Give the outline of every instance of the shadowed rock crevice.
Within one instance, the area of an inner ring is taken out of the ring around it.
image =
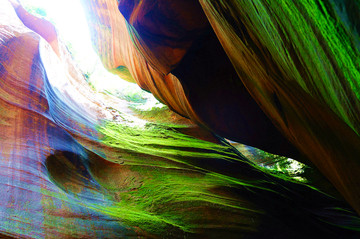
[[[146,99],[128,96],[117,97],[98,92],[90,87],[50,22],[27,13],[15,0],[0,2],[0,126],[0,216],[0,234],[23,238],[29,237],[40,238],[243,238],[247,239],[276,238],[359,238],[360,228],[359,210],[360,200],[359,171],[360,139],[359,108],[360,76],[356,38],[356,15],[349,7],[357,8],[348,0],[341,4],[331,0],[273,1],[268,0],[130,1],[100,0],[83,0],[94,47],[105,67],[150,92],[167,106],[156,103],[162,109],[145,107]],[[250,145],[295,158],[300,154],[307,165],[248,146]]]

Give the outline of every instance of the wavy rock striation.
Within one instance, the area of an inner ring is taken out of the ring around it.
[[[124,60],[123,65],[133,72],[135,67],[140,67],[144,74],[133,74],[138,84],[151,92],[171,108],[221,136],[275,153],[292,157],[317,167],[356,210],[360,211],[359,171],[360,167],[358,158],[360,146],[359,135],[359,34],[358,30],[359,4],[355,1],[345,1],[341,3],[327,0],[321,1],[309,0],[301,3],[272,1],[171,1],[157,1],[142,1],[129,4],[125,1],[119,1],[119,10],[124,17],[115,14],[115,1],[95,1],[88,5],[91,27],[106,12],[116,18],[110,18],[105,31],[95,31],[96,27],[92,27],[93,31],[101,37],[93,40],[99,42],[123,43],[131,40],[139,55],[138,60],[148,62],[146,66],[127,64],[125,60],[135,55],[113,49],[113,54]],[[103,35],[109,29],[116,29],[126,23],[127,35]],[[171,94],[175,100],[161,97],[175,87],[178,94]],[[159,77],[150,77],[154,84],[148,86],[149,72],[159,71]],[[176,83],[166,81],[167,77],[172,77]],[[109,54],[98,48],[99,55]],[[109,64],[111,58],[103,59],[104,64]],[[174,103],[177,99],[184,104]]]
[[[0,189],[1,193],[0,212],[0,232],[2,237],[27,238],[128,238],[141,236],[151,238],[314,238],[359,237],[360,219],[342,198],[335,199],[309,185],[295,181],[290,175],[272,172],[249,161],[223,139],[181,117],[161,124],[148,121],[131,111],[126,101],[94,92],[73,62],[71,56],[56,34],[56,30],[48,21],[34,17],[13,1],[0,0]],[[296,153],[295,149],[280,146],[291,145],[271,123],[290,118],[288,126],[297,138],[301,136],[294,124],[303,119],[304,137],[304,146],[316,139],[321,147],[332,147],[339,159],[342,152],[351,153],[358,137],[353,136],[356,120],[343,123],[345,118],[326,109],[331,103],[323,103],[324,107],[306,106],[310,113],[316,112],[330,121],[321,130],[327,129],[333,124],[340,127],[347,141],[345,146],[325,145],[319,132],[308,126],[309,117],[301,118],[301,107],[288,110],[295,100],[313,104],[313,98],[295,99],[284,104],[284,95],[262,107],[272,121],[257,106],[245,89],[246,84],[239,70],[225,44],[216,37],[221,27],[211,27],[216,22],[235,24],[231,19],[211,20],[210,5],[201,2],[202,6],[189,0],[179,3],[153,2],[149,8],[120,2],[120,11],[128,10],[123,17],[117,9],[117,1],[88,1],[86,6],[92,28],[94,44],[105,66],[146,89],[176,112],[224,136],[266,146],[269,139],[275,138],[274,151]],[[353,183],[356,164],[345,166],[341,160],[340,165],[349,170],[349,175],[337,174],[337,178],[347,190],[349,183]],[[166,26],[156,28],[145,20],[149,18],[159,25],[158,14],[166,19],[173,19],[174,29]],[[271,114],[266,111],[273,104],[284,107],[284,115]],[[348,195],[340,190],[336,181],[332,181],[351,203],[357,191],[355,187]],[[299,143],[288,136],[291,142],[309,156]],[[309,159],[321,169],[315,162],[323,155],[317,154]],[[245,136],[239,133],[241,129],[249,131]],[[259,104],[260,99],[248,88]],[[235,123],[238,116],[241,121],[240,126]],[[152,39],[151,34],[158,35],[159,39]],[[238,113],[246,111],[245,119]],[[185,28],[185,32],[179,32],[177,28]],[[224,82],[217,83],[224,74]],[[261,137],[253,133],[260,130]],[[168,40],[162,45],[163,36]],[[338,160],[330,157],[330,163]],[[264,89],[264,98],[269,94]],[[208,78],[200,78],[205,73]]]

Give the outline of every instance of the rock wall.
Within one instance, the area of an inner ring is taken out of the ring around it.
[[[357,238],[360,219],[341,198],[335,199],[304,183],[296,182],[291,175],[275,173],[259,167],[248,160],[221,138],[185,119],[167,121],[162,119],[161,124],[148,121],[131,111],[127,101],[94,92],[74,64],[68,51],[56,34],[56,29],[48,21],[32,16],[14,1],[0,0],[0,190],[2,196],[0,202],[0,237],[21,238],[124,238],[131,237],[164,238],[319,238]],[[158,60],[175,74],[166,74],[152,62],[136,47],[126,29],[130,27],[116,9],[116,1],[90,1],[87,5],[94,29],[93,40],[104,63],[109,69],[122,70],[122,66],[128,67],[133,79],[142,87],[150,91],[174,110],[211,129],[211,123],[202,119],[207,114],[216,114],[210,118],[216,120],[216,115],[226,105],[219,105],[216,112],[203,102],[196,106],[194,98],[204,80],[200,80],[200,85],[191,81],[195,68],[187,74],[185,70],[198,60],[202,62],[198,66],[202,71],[203,58],[197,56],[196,51],[206,55],[209,46],[219,45],[208,25],[202,34],[209,34],[209,45],[194,42],[201,41],[201,35],[185,41],[193,42],[190,47],[186,44],[179,47],[180,53],[166,55]],[[187,17],[189,22],[188,29],[199,31],[192,23],[197,18],[201,27],[203,16],[193,18],[192,14],[201,10],[197,4]],[[235,81],[234,69],[229,73],[228,62],[211,72],[216,75],[218,69]],[[163,6],[177,11],[179,15],[186,14],[176,4]],[[241,85],[235,83],[233,92],[225,91],[224,96],[238,93]],[[223,85],[210,80],[213,93]],[[226,56],[225,52],[218,48],[211,57]],[[187,8],[194,3],[184,1],[182,6]],[[221,95],[213,95],[213,106]],[[151,50],[159,47],[146,41]],[[119,42],[116,34],[122,35]],[[201,113],[201,108],[210,109]]]
[[[359,53],[357,19],[359,6],[354,0],[341,4],[330,1],[306,1],[299,3],[292,1],[287,3],[267,1],[171,1],[143,1],[130,4],[125,1],[119,1],[119,15],[115,6],[118,2],[103,0],[88,4],[90,27],[100,37],[93,40],[106,45],[125,44],[137,51],[137,59],[147,65],[129,64],[126,60],[136,55],[113,49],[113,54],[125,61],[120,65],[128,67],[139,85],[152,93],[177,112],[221,136],[271,152],[292,157],[317,167],[341,193],[354,208],[359,212],[360,197],[358,172],[360,168],[358,157],[360,148],[359,133]],[[109,16],[115,16],[103,29],[126,29],[127,34],[106,36],[93,25],[106,11]],[[99,56],[110,54],[99,49]],[[105,65],[112,60],[102,58]],[[172,98],[161,97],[169,92]],[[149,77],[154,84],[149,85]],[[159,75],[153,78],[154,71]]]

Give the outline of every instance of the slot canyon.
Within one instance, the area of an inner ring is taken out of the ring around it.
[[[102,66],[116,79],[139,89],[136,94],[111,92],[126,92],[115,84],[106,91],[100,91],[89,82],[90,72],[84,72],[76,61],[71,50],[51,21],[30,11],[18,0],[0,0],[0,238],[232,238],[249,239],[360,238],[360,2],[356,0],[172,0],[80,0],[85,14],[91,47]],[[66,9],[61,14],[67,17]]]

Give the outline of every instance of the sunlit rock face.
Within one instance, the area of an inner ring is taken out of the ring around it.
[[[157,98],[176,112],[184,116],[224,137],[264,149],[271,152],[294,157],[298,154],[297,150],[284,138],[254,101],[241,82],[212,29],[199,3],[194,3],[190,1],[183,1],[168,3],[164,1],[155,2],[149,1],[144,1],[140,4],[128,5],[127,1],[120,1],[119,6],[120,11],[125,11],[125,17],[118,13],[116,1],[93,1],[84,5],[87,10],[88,18],[95,47],[100,56],[105,67],[115,72],[121,67],[127,67],[134,79],[142,88],[151,92]]]
[[[252,164],[222,138],[213,136],[210,132],[195,125],[189,120],[163,111],[158,123],[144,112],[134,112],[128,102],[110,96],[97,93],[88,85],[50,23],[29,14],[15,2],[2,0],[0,4],[0,190],[0,237],[29,238],[131,238],[139,236],[147,238],[337,238],[359,238],[360,219],[342,199],[335,199],[305,184],[294,181],[294,175],[270,171]],[[186,87],[172,74],[166,75],[142,54],[130,38],[125,20],[117,10],[116,1],[92,1],[87,4],[94,28],[93,40],[107,68],[122,70],[121,66],[127,66],[133,79],[142,87],[150,91],[177,112],[203,124],[194,110]],[[157,57],[180,76],[184,74],[180,64],[187,64],[169,55]],[[186,53],[173,54],[185,60],[192,45],[181,47]],[[122,36],[124,41],[108,43],[117,38],[116,33]],[[196,4],[195,13],[201,9]],[[171,6],[176,12],[177,6]]]
[[[1,202],[0,237],[7,236],[18,238],[50,238],[121,237],[135,234],[108,217],[84,205],[86,197],[87,203],[106,206],[106,198],[95,191],[99,186],[85,171],[83,158],[89,158],[90,153],[74,138],[79,137],[93,141],[99,136],[94,127],[101,114],[101,108],[94,104],[89,89],[82,81],[82,76],[72,65],[70,55],[58,41],[54,31],[49,30],[50,23],[27,14],[20,6],[17,10],[23,21],[19,19],[11,4],[7,1],[0,1],[0,59],[1,94],[0,105],[1,109],[0,140]],[[23,25],[30,26],[34,22],[40,31],[37,33]],[[46,42],[42,36],[57,42]],[[55,183],[59,176],[62,181]]]
[[[359,133],[359,35],[358,31],[359,5],[356,1],[305,1],[298,3],[294,1],[283,3],[272,1],[170,1],[140,1],[136,2],[118,1],[118,13],[115,6],[117,2],[102,0],[87,4],[90,24],[96,46],[100,44],[111,46],[126,45],[128,50],[110,49],[115,60],[103,57],[110,53],[98,47],[98,51],[105,65],[113,64],[115,69],[120,65],[127,67],[137,83],[182,115],[224,137],[273,152],[301,159],[301,154],[321,171],[355,209],[360,212],[359,161],[360,146]],[[104,28],[97,32],[99,21]],[[106,22],[101,22],[106,17]]]

